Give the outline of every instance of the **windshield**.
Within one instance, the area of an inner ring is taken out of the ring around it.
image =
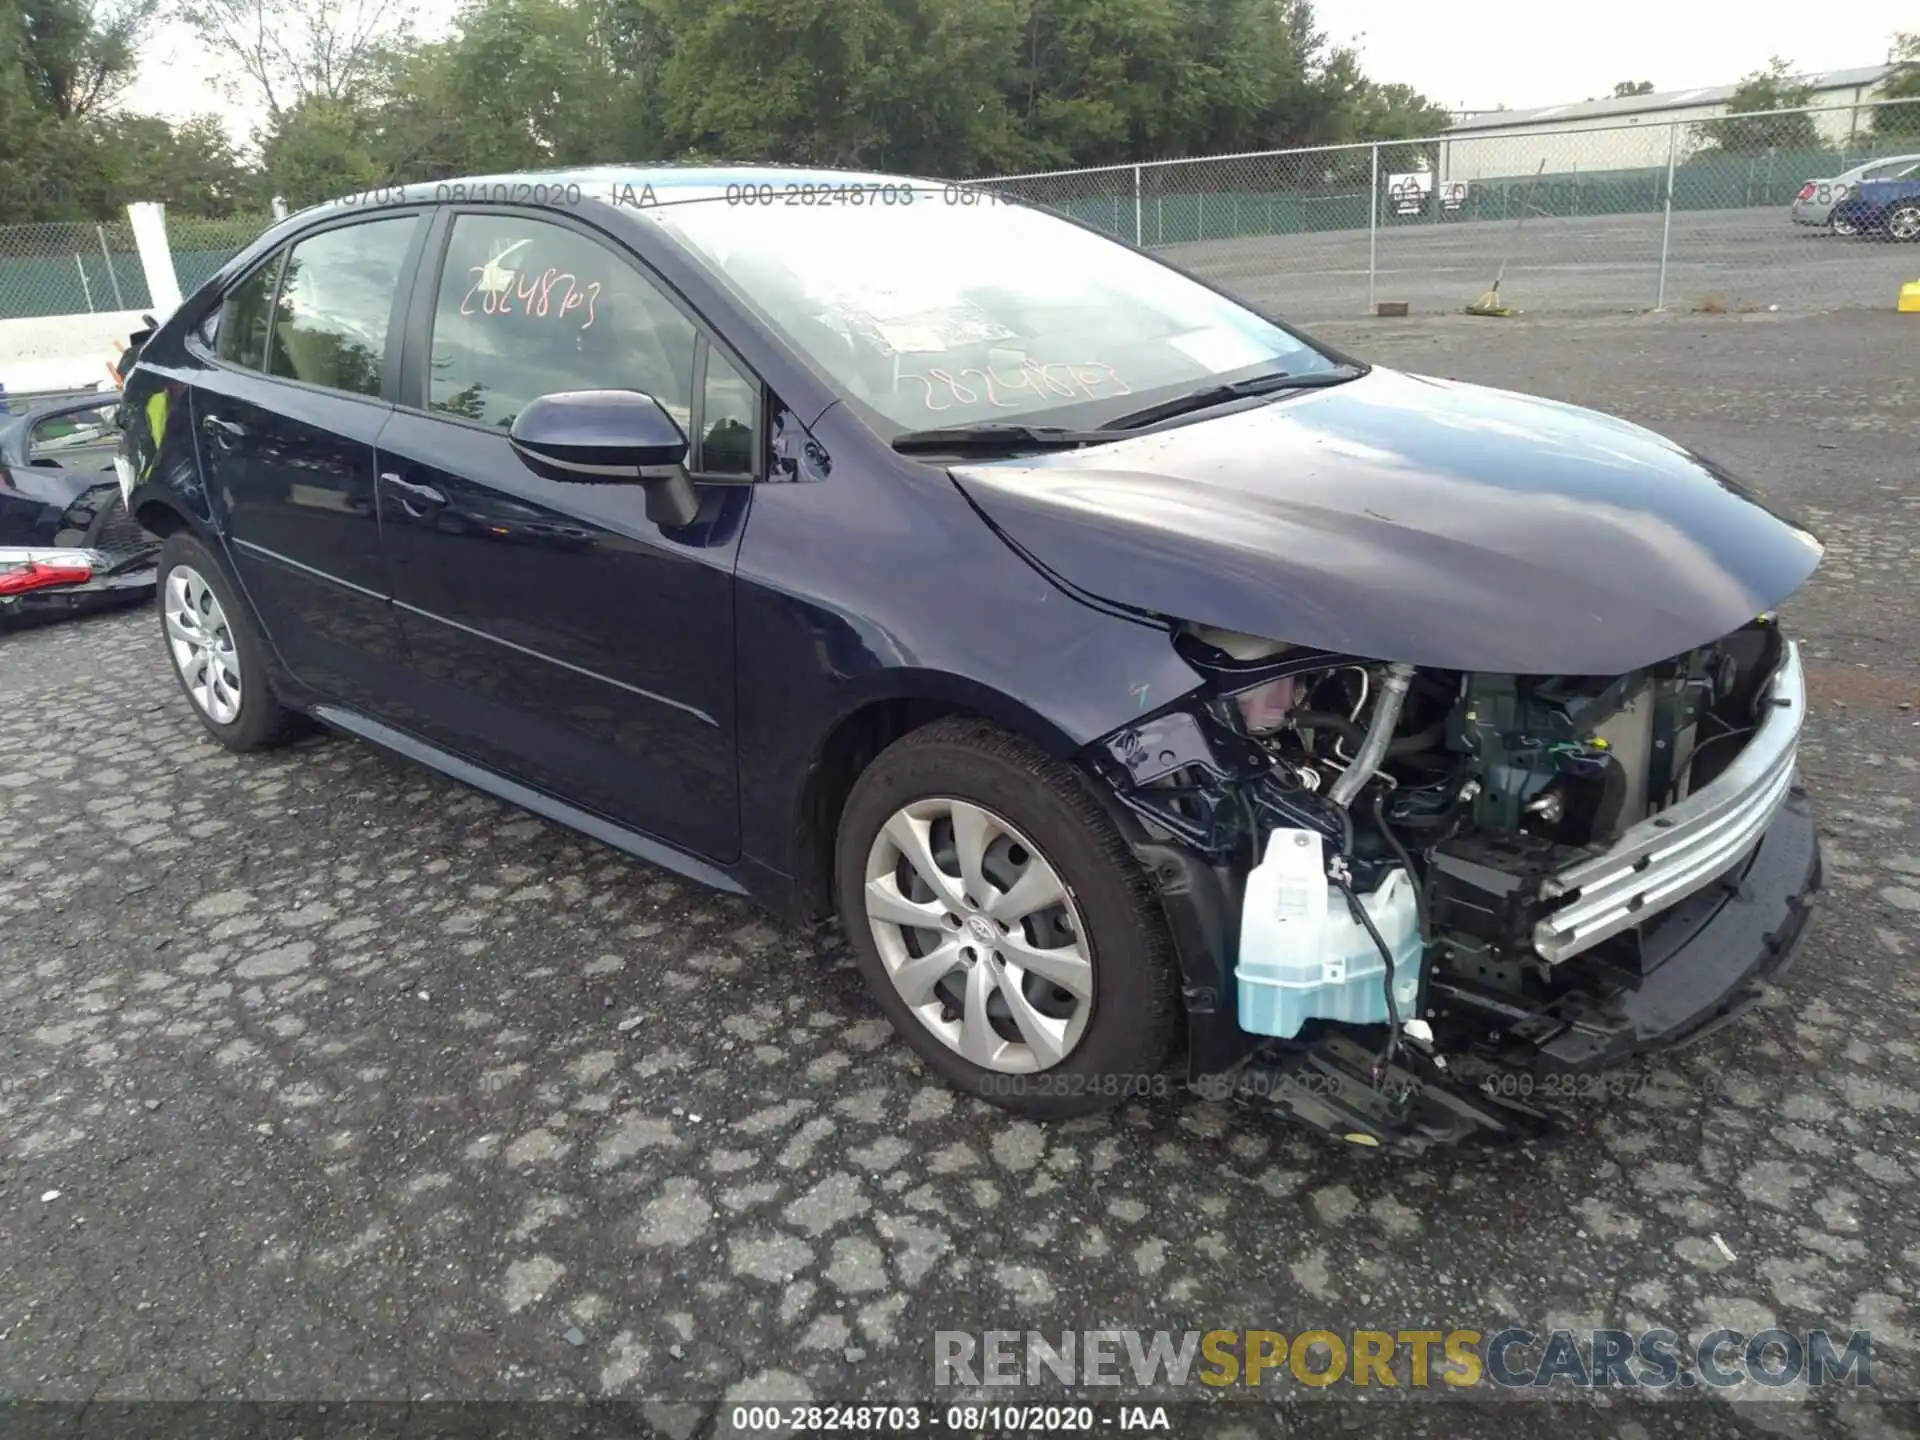
[[[919,184],[857,186],[868,193],[863,203],[745,203],[751,185],[695,201],[681,193],[650,211],[846,392],[900,431],[998,421],[1086,425],[1204,385],[1274,371],[1305,375],[1334,369],[1338,363],[1223,295],[1074,223],[975,190]]]

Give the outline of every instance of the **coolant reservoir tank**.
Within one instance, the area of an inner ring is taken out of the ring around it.
[[[1323,835],[1308,829],[1280,829],[1270,835],[1263,860],[1250,872],[1246,886],[1237,965],[1239,1023],[1246,1032],[1293,1039],[1308,1019],[1379,1025],[1388,1022],[1385,960],[1364,926],[1350,913],[1343,894],[1326,879]],[[1399,1020],[1416,1017],[1424,958],[1411,876],[1397,866],[1375,891],[1358,897],[1394,958],[1393,992]]]

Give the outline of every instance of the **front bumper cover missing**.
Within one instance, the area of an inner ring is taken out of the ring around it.
[[[1717,879],[1645,922],[1641,937],[1642,974],[1634,976],[1612,966],[1568,966],[1563,987],[1551,1001],[1533,1002],[1436,976],[1428,993],[1438,1029],[1478,1039],[1477,1049],[1505,1066],[1541,1074],[1602,1070],[1641,1056],[1694,1044],[1744,1015],[1791,962],[1804,938],[1823,878],[1815,821],[1803,790],[1791,787],[1752,850]],[[1145,846],[1187,975],[1189,1083],[1209,1098],[1232,1099],[1353,1143],[1411,1154],[1446,1145],[1491,1148],[1550,1141],[1562,1132],[1553,1114],[1493,1093],[1407,1045],[1392,1068],[1377,1075],[1373,1033],[1332,1026],[1284,1046],[1238,1030],[1231,964],[1208,958],[1228,953],[1231,936],[1220,932],[1207,869],[1170,846]]]

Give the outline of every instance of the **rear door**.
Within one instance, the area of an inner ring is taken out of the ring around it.
[[[406,286],[425,236],[426,215],[403,213],[350,221],[301,236],[231,288],[216,318],[188,341],[205,360],[192,399],[201,462],[236,572],[285,667],[321,694],[374,711],[405,658],[377,533],[374,442],[391,414]]]
[[[760,386],[634,257],[573,218],[477,207],[445,214],[410,317],[403,401],[378,442],[379,503],[399,619],[412,656],[409,722],[429,739],[510,776],[694,853],[725,862],[738,854],[732,575],[765,434]],[[694,440],[688,458],[702,502],[693,524],[666,529],[649,520],[640,486],[559,482],[534,475],[509,448],[508,427],[526,403],[544,394],[611,387],[651,393]]]

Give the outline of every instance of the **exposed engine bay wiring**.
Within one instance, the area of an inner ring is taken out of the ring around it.
[[[1536,882],[1714,778],[1756,728],[1759,699],[1785,644],[1764,617],[1726,639],[1621,677],[1486,675],[1371,662],[1218,631],[1181,632],[1181,651],[1210,682],[1204,699],[1185,713],[1142,725],[1119,760],[1136,778],[1115,788],[1119,799],[1231,877],[1259,870],[1276,832],[1318,832],[1333,911],[1351,919],[1351,937],[1315,929],[1302,944],[1339,946],[1317,986],[1331,995],[1359,950],[1366,954],[1367,988],[1383,985],[1386,1038],[1373,1073],[1384,1073],[1407,1042],[1443,1065],[1424,1019],[1429,975],[1450,973],[1491,991],[1521,994],[1550,979],[1552,966],[1532,949]],[[1377,1027],[1383,1011],[1378,993],[1368,996],[1373,1015]],[[1388,896],[1401,872],[1407,889]]]

